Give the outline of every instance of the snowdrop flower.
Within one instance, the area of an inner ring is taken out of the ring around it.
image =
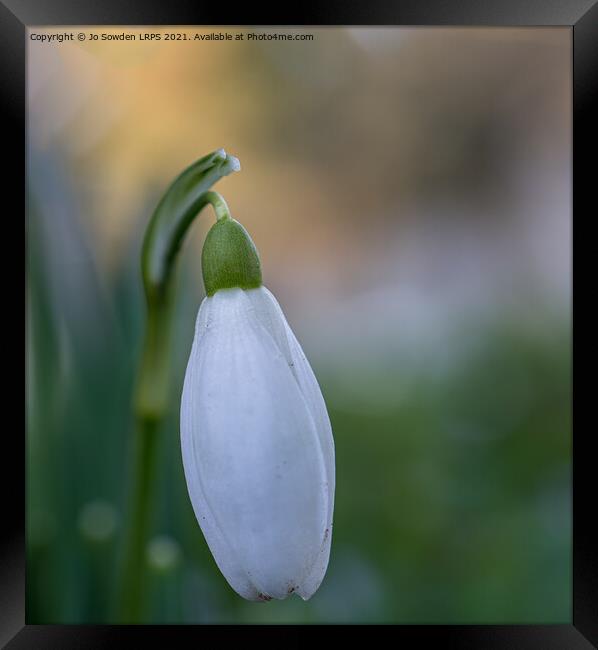
[[[263,286],[259,258],[252,240],[241,224],[232,219],[221,196],[211,192],[218,219],[207,235],[202,255],[202,268],[207,296],[200,306],[184,382],[180,418],[182,455],[187,485],[194,512],[219,569],[236,592],[248,600],[284,599],[293,592],[308,600],[318,588],[326,571],[330,551],[335,480],[334,447],[330,422],[317,380],[274,295]]]

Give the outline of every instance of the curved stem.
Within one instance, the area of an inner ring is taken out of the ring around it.
[[[222,196],[218,193],[214,191],[209,191],[205,193],[205,197],[208,202],[212,204],[217,218],[217,220],[226,219],[230,219],[231,217],[230,211],[226,202]]]
[[[152,216],[144,238],[141,260],[143,281],[148,311],[146,335],[135,405],[137,417],[154,419],[163,417],[168,398],[169,337],[171,322],[174,285],[173,278],[176,258],[188,229],[201,210],[209,203],[213,205],[218,218],[230,215],[225,200],[218,194],[210,190],[211,186],[221,178],[240,168],[238,160],[221,149],[202,158],[181,173],[165,193]]]
[[[119,597],[121,622],[136,623],[143,620],[143,609],[145,553],[151,521],[151,508],[156,456],[161,425],[167,410],[170,384],[170,344],[174,298],[174,274],[176,258],[189,227],[203,207],[209,203],[213,205],[218,219],[230,218],[228,207],[222,196],[208,189],[224,176],[240,169],[238,160],[219,149],[200,159],[180,174],[167,190],[152,216],[144,238],[141,260],[143,282],[147,306],[147,321],[134,407],[136,420],[133,463],[129,497],[129,509],[124,535]]]
[[[221,149],[202,158],[181,173],[169,188],[158,205],[150,221],[144,240],[142,252],[142,274],[147,300],[151,301],[155,295],[161,293],[168,283],[174,261],[188,228],[202,208],[210,201],[208,190],[221,178],[240,169],[239,161]]]

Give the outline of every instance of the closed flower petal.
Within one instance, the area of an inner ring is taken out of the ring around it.
[[[315,592],[324,577],[330,552],[334,490],[334,448],[329,418],[317,381],[274,296],[264,287],[252,289],[223,289],[204,299],[197,317],[195,336],[185,377],[181,408],[181,442],[185,475],[194,511],[217,564],[231,586],[243,597],[253,600],[283,599],[295,591],[306,600]]]

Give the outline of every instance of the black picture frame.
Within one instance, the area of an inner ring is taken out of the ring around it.
[[[31,0],[5,0],[0,3],[0,90],[3,115],[4,194],[11,198],[12,223],[25,211],[25,113],[26,27],[50,25],[161,25],[337,25],[456,26],[568,26],[573,32],[573,210],[578,223],[591,208],[595,164],[590,161],[597,144],[595,122],[598,81],[598,4],[596,0],[437,0],[373,1],[354,4],[336,0],[299,7],[241,5],[232,17],[224,13],[223,6],[193,3],[188,0],[170,0],[167,4],[149,0],[135,5],[112,0],[99,2]],[[593,432],[578,425],[573,432],[573,576],[572,624],[564,625],[387,626],[385,631],[395,643],[432,644],[436,647],[484,649],[505,648],[577,649],[598,647],[598,539],[593,529],[595,476],[591,451]],[[223,634],[211,626],[113,626],[25,625],[25,536],[24,531],[25,445],[16,426],[3,434],[3,469],[0,480],[5,503],[0,548],[0,643],[13,650],[24,648],[111,648],[143,643],[148,632],[152,642],[173,646],[184,643],[206,644],[206,634]],[[299,642],[306,629],[273,626],[234,628],[218,638],[228,641],[230,633],[257,636],[264,634],[286,644]],[[13,265],[9,268],[4,257],[4,276],[19,293]],[[357,642],[361,631],[352,628],[351,634]]]

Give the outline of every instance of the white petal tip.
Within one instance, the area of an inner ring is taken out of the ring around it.
[[[319,584],[312,590],[306,590],[301,587],[299,587],[293,592],[300,596],[303,601],[307,601],[315,594],[318,589],[320,585]]]
[[[297,593],[301,598],[303,601],[307,601],[314,595],[310,593],[310,594],[297,591]]]
[[[214,154],[214,160],[219,161],[223,163],[221,168],[225,175],[235,172],[240,171],[241,167],[240,162],[237,157],[227,154],[226,150],[222,148],[217,150]]]
[[[241,170],[241,167],[239,159],[233,156],[228,155],[230,156],[227,157],[227,162],[231,173],[232,172],[236,172]]]
[[[256,599],[257,602],[268,602],[272,600],[272,596],[263,593],[259,593]]]

